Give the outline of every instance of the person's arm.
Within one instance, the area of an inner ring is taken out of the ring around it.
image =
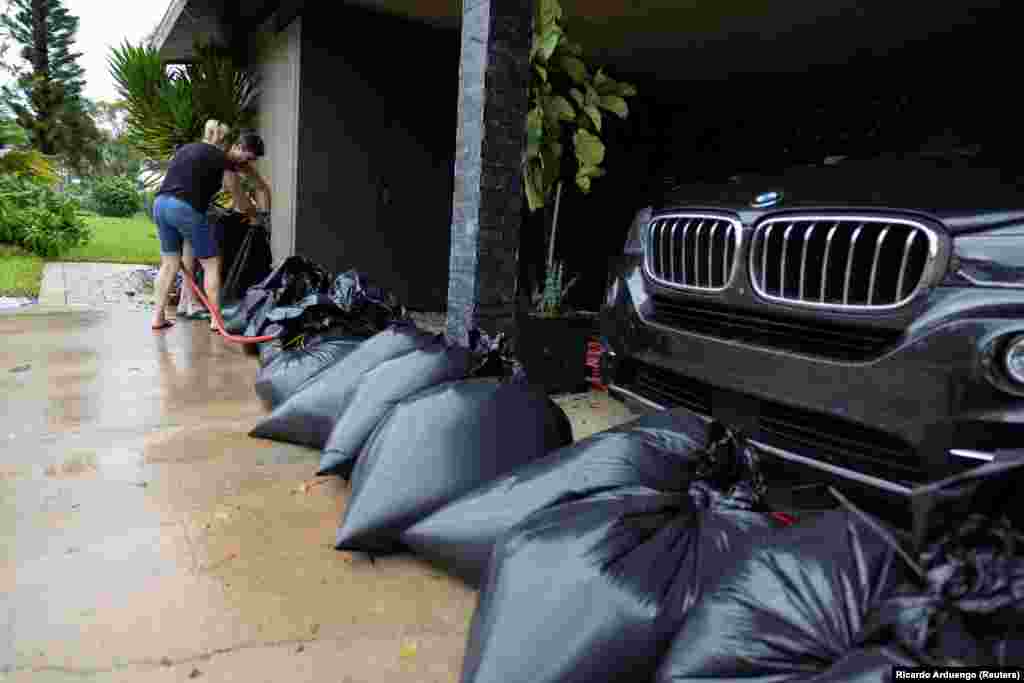
[[[241,186],[241,182],[238,173],[230,171],[225,171],[224,176],[224,185],[232,197],[233,201],[233,208],[251,218],[255,215],[256,209],[249,198],[243,190]]]
[[[251,164],[246,164],[238,169],[253,180],[257,188],[257,205],[261,211],[269,212],[271,209],[271,190],[269,185],[265,180]]]

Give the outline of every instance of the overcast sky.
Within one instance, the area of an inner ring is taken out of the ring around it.
[[[111,47],[121,45],[126,39],[136,45],[154,28],[163,16],[171,0],[62,0],[68,11],[81,19],[77,36],[76,51],[83,53],[78,63],[85,69],[86,87],[85,94],[89,99],[110,101],[118,99],[107,61]]]

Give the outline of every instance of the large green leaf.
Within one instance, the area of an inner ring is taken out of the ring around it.
[[[549,144],[545,144],[542,149],[543,177],[543,186],[544,196],[547,197],[550,193],[551,189],[561,176],[561,163],[562,147],[559,143],[555,142]]]
[[[563,18],[563,10],[558,0],[537,0],[536,8],[537,12],[536,18],[538,25],[538,31],[541,32],[550,26],[558,23]]]
[[[581,84],[585,83],[587,79],[587,72],[585,64],[578,58],[570,56],[561,57],[560,64],[562,68],[574,82]]]
[[[530,160],[526,163],[523,175],[524,188],[527,196],[528,207],[530,211],[534,211],[539,208],[543,207],[545,203],[545,197],[543,189],[543,170],[540,166],[539,160]]]
[[[533,51],[536,53],[532,56],[539,58],[542,62],[547,62],[558,46],[562,36],[562,30],[557,26],[551,26],[546,29],[544,33],[535,35]]]
[[[532,159],[540,155],[540,149],[544,135],[543,117],[544,113],[541,107],[535,107],[528,112],[527,119],[527,158]]]
[[[586,100],[584,95],[579,89],[575,88],[571,88],[570,93],[571,97],[575,100],[579,107],[582,108],[586,105]]]
[[[547,68],[540,64],[535,63],[534,68],[543,83],[548,83],[548,73]]]
[[[573,139],[576,156],[581,167],[598,166],[603,162],[606,150],[605,146],[597,136],[584,129],[578,129],[575,133]]]
[[[571,121],[575,120],[576,112],[571,103],[564,97],[560,96],[549,96],[544,99],[544,107],[551,119],[558,121]]]
[[[586,105],[583,109],[585,113],[594,126],[597,133],[601,133],[602,123],[602,116],[597,106],[591,105]]]
[[[604,176],[606,172],[604,169],[596,166],[585,166],[578,169],[575,180],[577,185],[584,194],[588,194],[592,188],[592,179]]]
[[[629,110],[626,101],[621,97],[613,95],[602,95],[600,99],[600,106],[605,109],[614,113],[624,120],[628,117]]]
[[[635,86],[628,83],[618,82],[617,87],[616,94],[622,97],[632,97],[638,95],[638,90]]]

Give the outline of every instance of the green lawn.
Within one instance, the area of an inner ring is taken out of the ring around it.
[[[0,296],[38,297],[44,266],[44,260],[17,247],[6,245],[0,245]]]
[[[68,262],[96,262],[158,265],[160,261],[159,241],[157,237],[155,224],[144,214],[140,213],[131,218],[109,218],[91,214],[86,215],[86,220],[93,232],[93,237],[88,245],[74,249],[63,255],[58,260]]]
[[[53,260],[69,262],[98,262],[158,265],[160,260],[159,245],[154,224],[143,213],[131,218],[108,218],[89,213],[85,218],[94,233],[89,245],[75,249]],[[45,261],[19,248],[8,245],[0,245],[0,296],[27,296],[34,297],[38,295]]]

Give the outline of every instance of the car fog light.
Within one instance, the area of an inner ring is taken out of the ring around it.
[[[1019,384],[1024,385],[1024,335],[1020,335],[1011,339],[1005,350],[1004,361],[1006,372],[1010,379]]]

